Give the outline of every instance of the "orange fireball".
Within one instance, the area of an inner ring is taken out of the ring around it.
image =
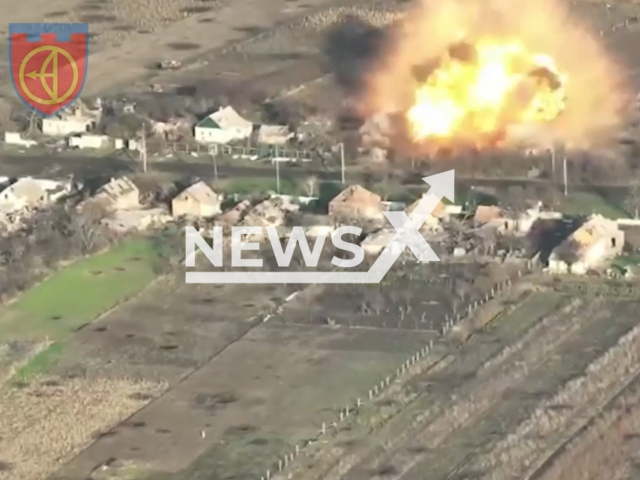
[[[531,124],[548,122],[559,116],[565,108],[565,94],[566,76],[559,72],[552,58],[548,56],[529,52],[520,41],[503,42],[492,39],[482,39],[472,44],[463,42],[452,46],[435,67],[431,68],[424,77],[416,81],[414,102],[406,114],[410,135],[416,143],[462,141],[481,146],[492,143],[504,133],[508,126],[518,124]]]

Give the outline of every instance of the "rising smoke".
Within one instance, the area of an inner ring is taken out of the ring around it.
[[[588,148],[605,141],[620,128],[623,118],[622,109],[629,96],[625,83],[625,72],[621,65],[606,52],[602,39],[572,17],[559,0],[530,0],[523,2],[508,0],[420,0],[399,24],[395,25],[385,37],[386,44],[381,55],[367,73],[364,87],[358,102],[361,115],[368,116],[384,113],[406,112],[415,100],[416,67],[433,64],[453,45],[461,41],[472,42],[483,37],[516,39],[532,52],[552,57],[557,67],[566,77],[566,104],[564,112],[550,124],[526,130],[526,141],[546,146],[555,140],[576,148]],[[521,134],[514,134],[505,142],[522,140]]]

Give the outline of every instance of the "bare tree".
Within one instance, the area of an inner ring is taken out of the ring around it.
[[[14,122],[18,127],[20,129],[24,131],[26,137],[32,136],[35,131],[38,124],[39,119],[35,111],[27,110],[13,110],[10,116],[10,121]]]
[[[453,292],[455,297],[458,301],[463,302],[469,300],[472,290],[472,286],[468,282],[463,279],[455,279],[453,286]]]
[[[11,118],[11,106],[7,100],[0,98],[0,128],[5,131],[12,131],[16,128],[15,124]]]
[[[108,230],[102,223],[104,219],[109,218],[111,214],[100,202],[90,201],[84,204],[79,214],[73,216],[71,227],[75,233],[74,237],[78,243],[80,250],[83,254],[88,253],[105,246],[109,240]]]
[[[314,197],[316,193],[318,185],[318,177],[316,176],[310,176],[305,179],[304,183],[305,193],[306,193],[308,197]]]
[[[640,207],[640,180],[636,179],[631,183],[627,197],[625,200],[625,206],[628,210],[628,211],[633,213],[635,219],[639,219]]]
[[[479,236],[481,240],[481,249],[483,255],[491,256],[495,255],[495,252],[498,239],[498,233],[496,228],[489,227],[482,230]]]

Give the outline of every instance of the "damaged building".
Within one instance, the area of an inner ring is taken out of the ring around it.
[[[71,191],[71,185],[52,180],[36,179],[29,177],[20,179],[0,192],[0,210],[7,213],[14,212],[27,208],[37,208],[56,201]]]
[[[446,205],[441,200],[433,210],[419,230],[423,231],[428,230],[428,231],[439,230],[441,229],[441,223],[445,221],[450,215]],[[424,194],[423,196],[415,201],[405,209],[405,213],[410,216],[418,205],[427,194]]]
[[[607,267],[610,261],[622,253],[625,241],[624,232],[618,226],[617,222],[607,219],[600,215],[593,215],[550,253],[548,271],[552,273],[563,273],[584,274],[591,270],[601,270]]]
[[[300,206],[287,198],[278,197],[274,197],[263,201],[255,206],[247,212],[240,224],[248,226],[271,227],[280,227],[285,225],[288,215],[298,211]]]
[[[50,117],[42,119],[42,134],[50,136],[64,136],[91,131],[95,129],[101,118],[101,108],[92,109],[88,108],[82,101],[78,100],[68,109]]]
[[[99,188],[92,200],[101,204],[105,208],[112,211],[119,210],[140,208],[140,192],[137,186],[127,177],[113,178],[106,184]]]
[[[328,209],[329,215],[335,219],[356,220],[367,220],[379,221],[384,220],[383,212],[385,209],[380,196],[358,185],[348,187],[329,202]]]
[[[184,190],[172,200],[172,211],[173,217],[208,218],[212,217],[220,213],[221,209],[221,196],[217,194],[204,182],[200,181]]]
[[[137,186],[127,177],[112,178],[109,182],[98,189],[96,195],[83,204],[81,208],[90,205],[99,205],[106,210],[107,216],[101,221],[111,229],[118,232],[125,232],[139,230],[144,230],[153,226],[164,224],[172,219],[165,208],[147,208],[140,203],[140,192]]]

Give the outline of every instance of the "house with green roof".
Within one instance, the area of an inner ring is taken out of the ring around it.
[[[253,124],[239,115],[232,107],[228,106],[218,110],[205,118],[196,125],[194,131],[195,140],[199,143],[204,144],[226,144],[234,140],[242,140],[250,137],[253,130]]]

